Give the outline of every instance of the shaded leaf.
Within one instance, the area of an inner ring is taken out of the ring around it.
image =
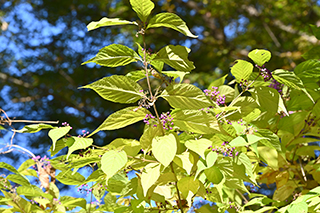
[[[219,168],[215,166],[213,166],[209,168],[204,170],[204,172],[207,178],[211,183],[215,184],[219,184],[222,180],[224,176],[223,175]]]
[[[73,136],[72,138],[75,140],[73,144],[71,145],[73,146],[70,146],[68,151],[67,158],[68,160],[68,158],[72,152],[73,152],[80,149],[85,149],[91,145],[92,145],[93,141],[93,139],[91,138],[85,138],[77,137]]]
[[[165,63],[175,69],[181,71],[188,72],[194,69],[195,68],[192,62],[188,60],[188,54],[191,50],[186,47],[178,45],[174,46],[175,45],[169,45],[164,47],[158,52],[156,56],[153,60],[158,61]]]
[[[62,183],[66,185],[82,185],[84,183],[85,179],[80,173],[71,171],[72,170],[67,170],[59,173],[56,177],[56,179],[60,181]]]
[[[313,46],[312,48],[302,55],[303,58],[307,60],[310,59],[319,59],[320,57],[320,46]]]

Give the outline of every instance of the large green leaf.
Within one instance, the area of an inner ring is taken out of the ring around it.
[[[21,185],[30,185],[30,183],[28,179],[19,174],[11,174],[7,176],[6,179]]]
[[[23,185],[25,186],[20,186],[17,188],[17,192],[19,195],[32,196],[32,197],[39,196],[46,196],[49,194],[46,194],[38,187],[34,185]],[[51,197],[52,199],[52,196],[48,196]]]
[[[253,70],[253,65],[250,63],[246,61],[242,60],[236,60],[235,64],[231,67],[231,72],[232,74],[239,82],[244,80],[248,80]]]
[[[99,50],[98,54],[94,57],[87,61],[82,63],[82,65],[92,62],[102,66],[113,67],[124,66],[130,63],[135,62],[141,60],[140,56],[133,50],[126,46],[118,44],[112,44],[110,45],[105,47]]]
[[[194,162],[195,162],[193,155],[189,152],[185,151],[187,152],[183,152],[182,154],[176,155],[173,161],[179,166],[185,170],[186,170],[187,174],[190,175],[192,167],[194,166]]]
[[[256,49],[251,51],[250,51],[248,55],[248,57],[254,61],[258,66],[262,66],[263,65],[270,60],[271,56],[271,53],[269,51],[261,49]]]
[[[210,106],[213,106],[214,104],[211,100],[207,98],[203,92],[197,87],[193,85],[189,84],[175,84],[168,86],[162,93],[160,97],[161,97],[167,100],[172,107],[182,109],[197,109],[206,108]]]
[[[213,143],[209,140],[204,138],[202,138],[198,140],[188,140],[185,142],[185,146],[189,149],[195,152],[201,156],[204,160],[206,158],[205,156],[205,152],[212,144]]]
[[[73,172],[72,170],[67,170],[60,172],[56,177],[58,181],[59,181],[63,184],[68,185],[82,185],[85,181],[85,179],[81,174],[77,172]]]
[[[146,78],[146,74],[145,70],[139,70],[135,71],[132,71],[126,74],[125,76],[135,81],[136,82],[145,78]]]
[[[208,168],[214,165],[218,157],[218,153],[213,151],[211,152],[209,152],[206,157],[206,163]]]
[[[175,136],[173,134],[169,134],[169,135],[155,137],[152,141],[152,152],[157,160],[166,167],[171,163],[175,156],[177,151],[177,144]]]
[[[189,72],[175,71],[162,71],[162,73],[170,77],[173,77],[173,80],[177,79],[178,78],[179,78],[179,82],[180,84],[183,80],[185,75],[189,74]]]
[[[157,125],[157,127],[155,127],[151,125],[145,125],[145,128],[143,133],[140,139],[140,143],[143,150],[148,151],[151,147],[152,141],[154,137],[159,136],[163,134],[163,130],[161,125]]]
[[[19,130],[15,130],[15,132],[24,133],[35,133],[43,129],[49,129],[54,128],[50,125],[46,124],[32,124],[30,125],[24,126],[23,128]]]
[[[90,22],[87,26],[88,31],[89,31],[102,27],[107,26],[124,25],[130,24],[137,25],[139,25],[135,22],[133,22],[125,20],[121,20],[118,18],[110,18],[104,17],[98,21],[94,21]]]
[[[74,143],[70,146],[68,151],[67,158],[68,160],[68,158],[72,152],[77,151],[75,150],[85,149],[91,145],[92,145],[93,141],[93,139],[91,138],[85,138],[77,137],[73,136],[72,138],[74,139]]]
[[[190,191],[194,194],[196,194],[198,191],[200,187],[200,185],[199,180],[198,180],[193,177],[183,177],[178,181],[177,186],[179,190],[180,191],[183,198],[186,199],[188,195],[189,191]]]
[[[32,159],[27,159],[29,160],[24,161],[21,165],[18,170],[18,172],[22,172],[28,169],[29,167],[34,165],[35,163],[36,162]]]
[[[289,115],[284,104],[283,100],[280,95],[275,89],[268,87],[255,87],[255,88],[252,94],[260,107],[269,113],[274,113],[272,114],[284,112],[288,117]]]
[[[132,9],[136,12],[141,21],[145,23],[147,20],[147,19],[154,7],[154,3],[152,1],[148,0],[130,0],[130,4],[132,5]]]
[[[112,177],[114,175],[121,169],[126,165],[127,161],[127,155],[125,151],[119,151],[112,150],[108,151],[102,156],[101,161],[101,168],[105,174],[106,174],[108,179]]]
[[[313,46],[312,48],[302,55],[303,58],[307,60],[310,59],[319,59],[320,57],[320,46]]]
[[[295,67],[294,72],[298,77],[303,78],[319,78],[320,76],[320,61],[317,59],[310,59],[312,60],[308,60],[301,63]]]
[[[296,89],[301,90],[310,98],[313,103],[314,103],[314,101],[310,94],[308,93],[303,84],[303,83],[299,77],[295,75],[295,73],[280,69],[278,69],[272,72],[272,74],[273,78],[280,83],[284,84],[289,87],[292,88]]]
[[[86,200],[83,198],[78,198],[67,196],[62,196],[59,200],[63,206],[70,208],[73,208],[78,206],[83,208],[84,210],[86,207]]]
[[[48,135],[51,139],[53,144],[52,145],[52,151],[55,151],[55,148],[57,140],[66,135],[71,129],[71,127],[70,126],[67,126],[58,128],[51,129],[48,133]]]
[[[160,176],[160,168],[161,164],[155,163],[149,163],[144,169],[142,174],[141,177],[141,183],[144,195],[145,196],[146,196],[148,189],[157,181]]]
[[[123,150],[125,151],[127,155],[132,156],[136,156],[141,149],[141,145],[140,145],[139,141],[132,139],[131,139],[118,138],[114,140],[109,144],[106,146],[110,149]]]
[[[201,110],[175,110],[171,113],[173,120],[174,124],[179,127],[182,131],[186,131],[191,132],[202,134],[211,134],[215,133],[220,130],[216,119],[211,113],[207,113]]]
[[[276,149],[277,151],[281,152],[281,146],[279,137],[275,134],[269,130],[265,129],[261,129],[256,132],[254,132],[254,135],[256,135],[260,137],[266,138],[267,139],[263,139],[259,140],[259,142],[270,148]]]
[[[138,107],[127,107],[112,114],[94,131],[88,136],[91,136],[99,131],[104,130],[113,130],[122,128],[142,120],[145,118],[146,114],[150,114],[150,113],[147,109],[143,108],[139,108],[138,110],[134,110]]]
[[[170,45],[163,47],[157,54],[157,56],[152,60],[163,62],[177,70],[181,71],[188,72],[194,69],[195,68],[192,62],[188,60],[188,54],[191,50],[186,47],[178,45],[174,46],[175,45]]]
[[[14,173],[19,173],[18,170],[17,170],[12,166],[4,162],[0,162],[0,168],[4,168]]]
[[[186,24],[178,15],[171,13],[161,13],[159,14],[158,14],[151,19],[147,27],[147,29],[151,28],[160,27],[167,27],[175,30],[189,37],[195,38],[199,37],[191,33]]]
[[[278,152],[274,149],[270,148],[266,146],[261,146],[263,147],[257,147],[259,154],[262,159],[267,165],[276,170],[278,169]]]
[[[128,77],[119,75],[114,75],[112,76],[103,78],[97,81],[85,86],[79,88],[87,88],[92,89],[98,93],[101,97],[107,100],[119,103],[133,103],[140,99],[144,96],[143,92],[143,88],[137,83],[133,80]]]
[[[223,175],[219,168],[215,166],[213,166],[209,168],[204,170],[204,172],[207,178],[210,182],[214,184],[218,184],[222,181],[223,177]]]

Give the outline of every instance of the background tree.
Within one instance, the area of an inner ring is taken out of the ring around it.
[[[102,17],[120,17],[131,21],[134,16],[134,11],[130,8],[129,1],[67,0],[17,0],[7,1],[1,0],[0,14],[2,26],[0,33],[0,106],[12,117],[27,119],[68,121],[77,131],[84,128],[91,131],[107,117],[111,112],[120,109],[119,105],[101,99],[94,95],[92,91],[78,90],[79,86],[84,85],[97,79],[114,73],[123,74],[135,69],[135,65],[110,69],[92,65],[78,66],[95,54],[102,47],[114,42],[130,45],[132,41],[131,37],[136,33],[134,28],[129,27],[121,29],[117,27],[107,28],[92,32],[86,32],[86,25],[92,20],[98,20]],[[320,8],[317,0],[281,1],[249,1],[245,0],[237,1],[205,1],[201,0],[189,1],[180,0],[174,1],[153,1],[156,5],[153,14],[163,11],[176,12],[188,25],[193,33],[199,36],[198,39],[187,38],[171,29],[164,30],[155,28],[149,32],[153,40],[148,41],[153,49],[157,50],[166,44],[185,44],[191,48],[190,60],[194,61],[196,68],[188,78],[189,83],[197,82],[200,87],[204,88],[215,79],[229,71],[229,67],[235,59],[246,58],[248,51],[255,48],[265,48],[273,51],[273,62],[270,69],[281,68],[292,70],[296,63],[302,61],[301,54],[317,41],[311,34],[308,24],[318,25]],[[130,137],[137,138],[141,135],[134,126],[126,129],[97,135],[96,142],[101,144],[109,142],[119,134],[130,131]],[[34,141],[31,146],[40,147],[39,143]],[[47,138],[40,143],[49,142]],[[230,75],[227,80],[233,80]],[[165,104],[162,108],[169,108]],[[3,24],[8,23],[8,28]]]

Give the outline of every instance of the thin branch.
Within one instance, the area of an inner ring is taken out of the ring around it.
[[[244,200],[244,202],[245,204],[249,202],[248,201],[244,195],[237,189],[235,189],[240,195]]]
[[[175,186],[177,191],[178,199],[179,200],[178,205],[182,213],[184,213],[182,205],[182,201],[181,199],[180,192],[177,185],[178,180],[174,171],[173,165],[172,162],[170,164],[171,170],[174,175],[176,180],[175,182]]]

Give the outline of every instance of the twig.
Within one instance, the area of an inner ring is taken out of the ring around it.
[[[248,201],[244,195],[237,189],[235,189],[240,195],[244,200],[245,204],[249,202]]]
[[[178,205],[181,211],[181,213],[184,213],[183,208],[181,202],[182,202],[179,189],[178,188],[177,184],[178,180],[174,171],[172,161],[170,164],[171,170],[175,177],[176,181],[175,180],[175,185],[177,192],[178,198],[179,200]]]
[[[299,165],[300,163],[301,172],[303,176],[304,181],[307,182],[307,178],[305,172],[303,168],[302,164],[301,160],[302,162],[301,156],[299,156]]]
[[[60,122],[58,121],[41,121],[27,120],[10,120],[11,122],[18,123],[44,123],[57,124]]]

